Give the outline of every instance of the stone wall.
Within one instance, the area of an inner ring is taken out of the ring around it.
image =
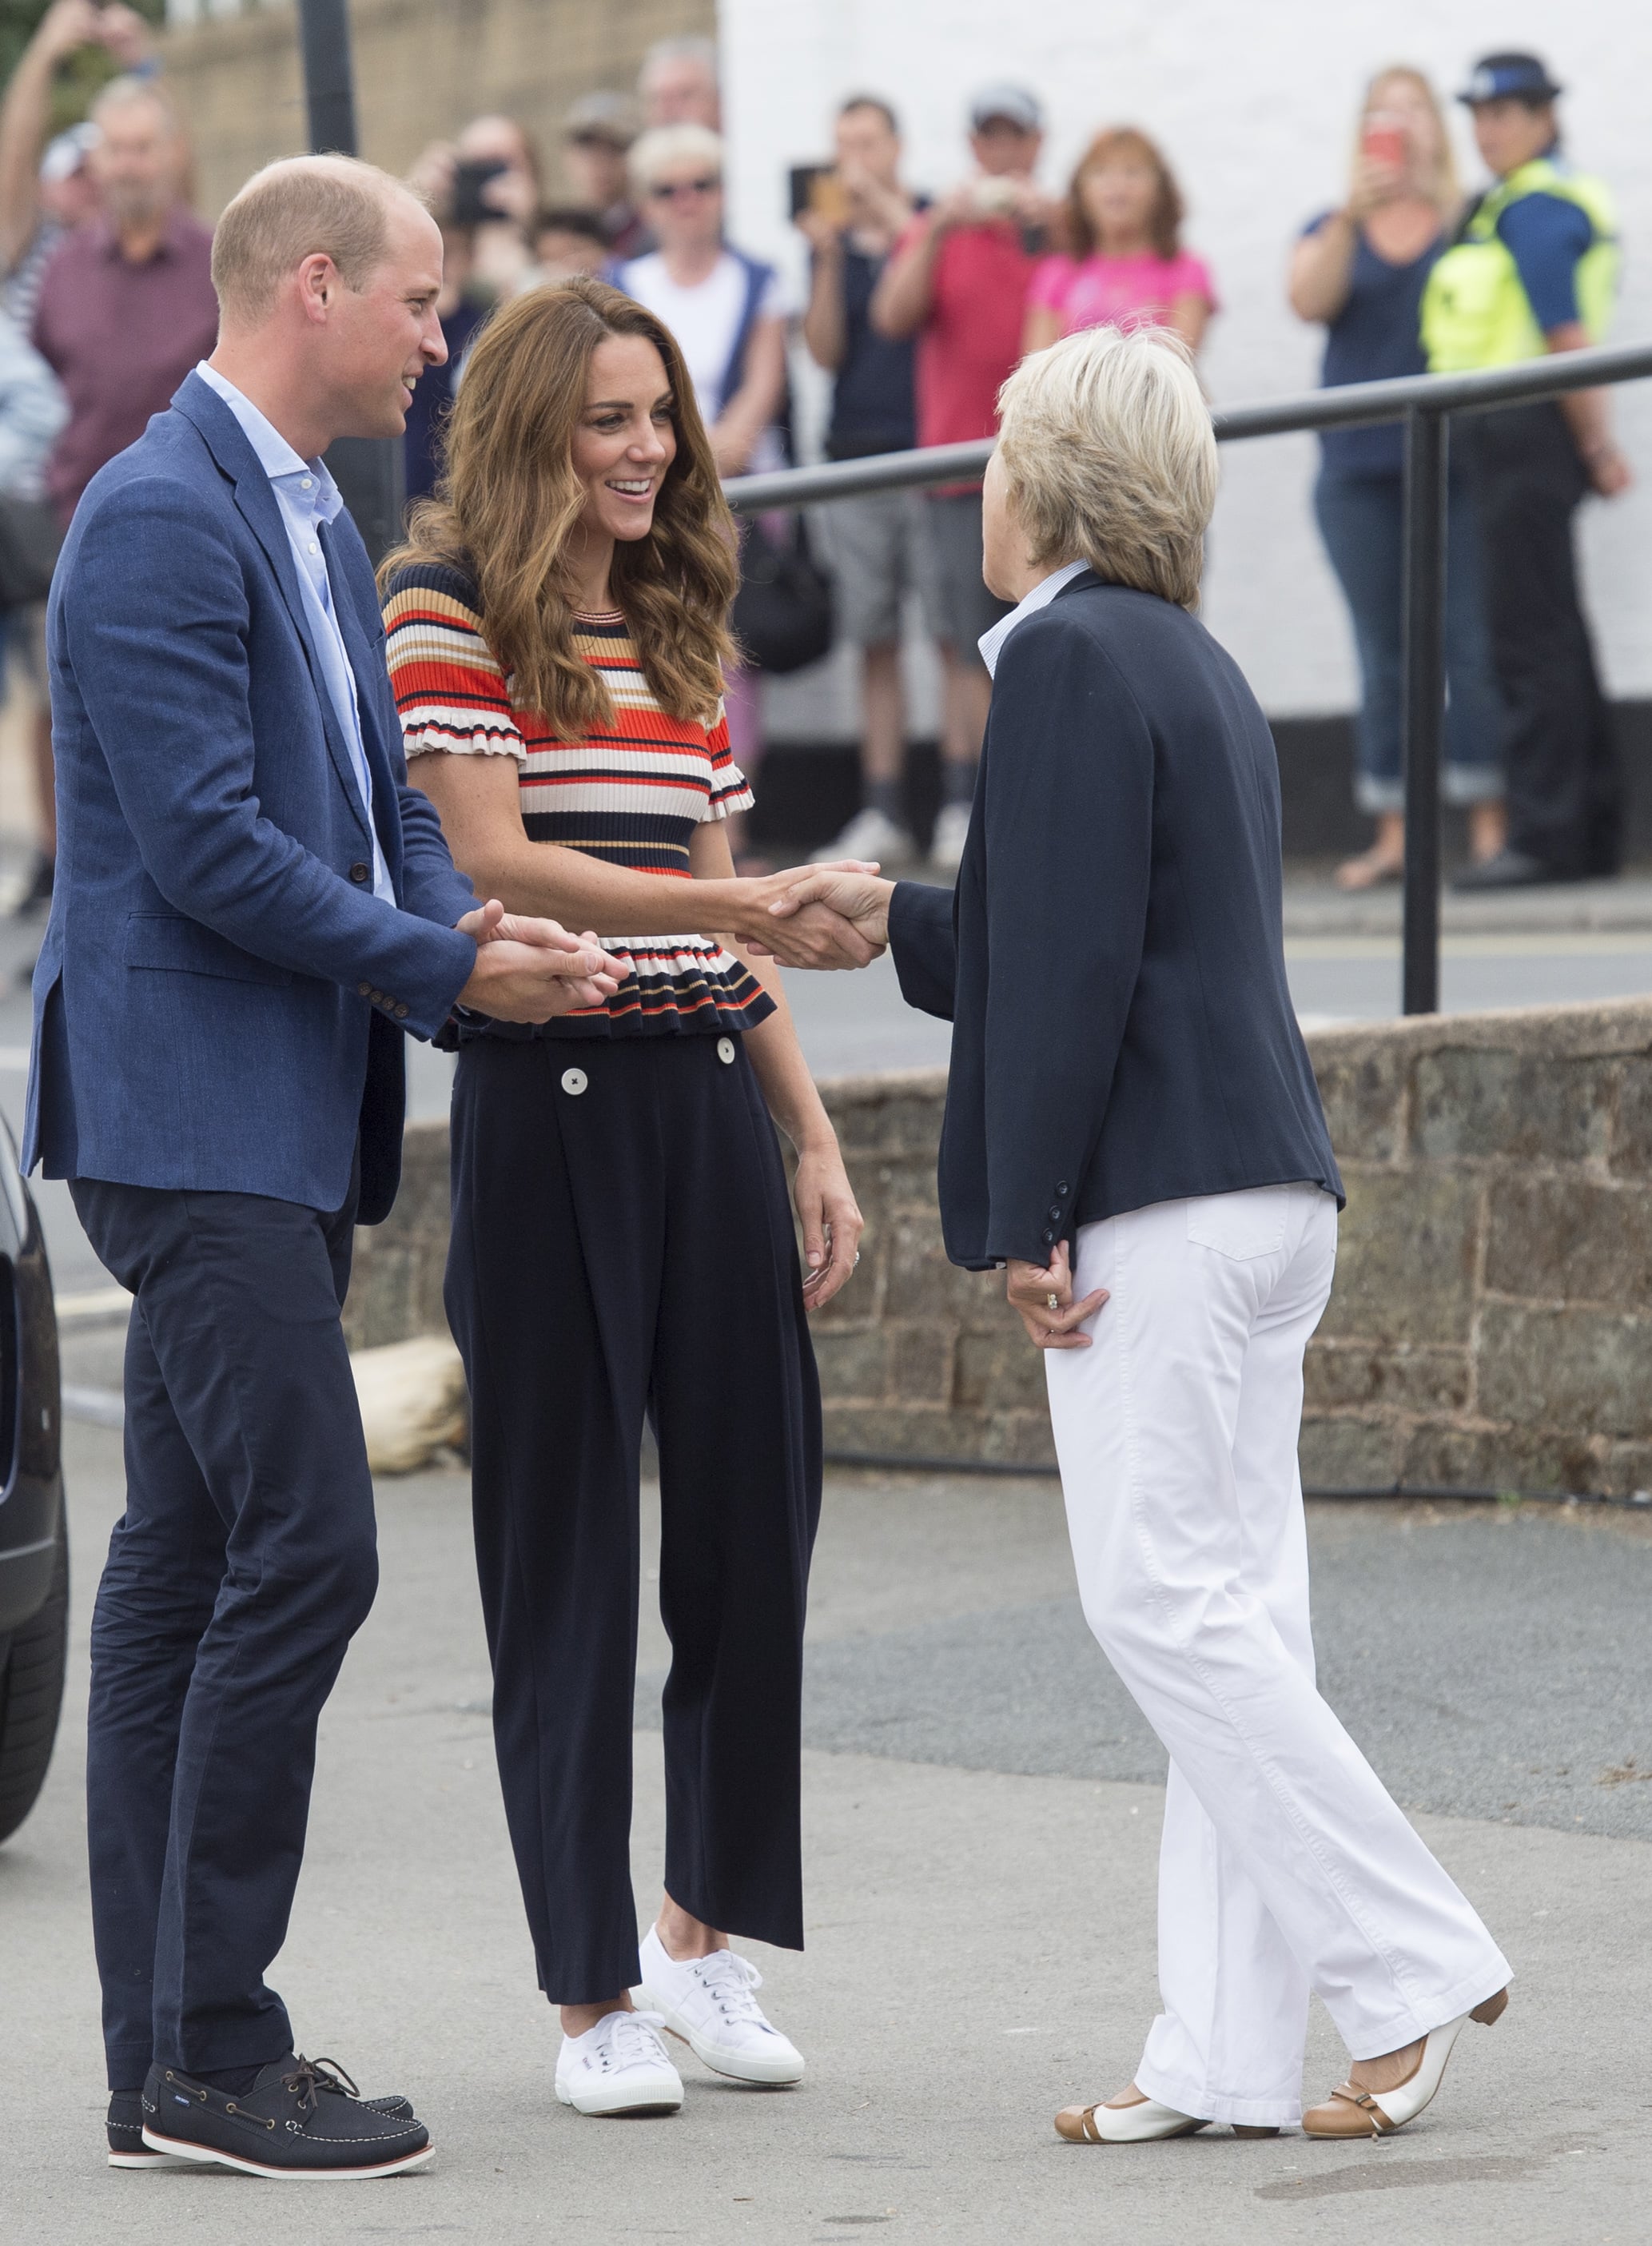
[[[1349,1192],[1334,1297],[1309,1358],[1302,1460],[1306,1481],[1321,1487],[1567,1488],[1617,1494],[1652,1486],[1652,999],[1398,1023],[1317,1032],[1309,1041]],[[856,1278],[813,1324],[826,1401],[827,1448],[834,1453],[1044,1465],[1052,1458],[1041,1363],[1003,1304],[1001,1278],[955,1270],[942,1253],[933,1181],[945,1072],[927,1071],[842,1079],[824,1086],[868,1226]],[[406,1188],[389,1225],[359,1235],[358,1269],[346,1317],[355,1344],[438,1328],[446,1222],[445,1125],[409,1131]]]
[[[403,172],[423,147],[480,112],[499,110],[520,119],[540,137],[550,167],[547,189],[554,200],[564,193],[555,162],[554,127],[573,99],[597,87],[631,88],[648,45],[666,36],[715,33],[716,0],[627,0],[604,7],[582,0],[355,0],[350,10],[361,153],[394,171]],[[255,167],[308,146],[294,10],[290,5],[271,4],[222,20],[170,32],[163,45],[164,66],[190,121],[197,154],[200,208],[214,216]]]
[[[1652,1486],[1652,1002],[1638,999],[1601,1005],[1529,1010],[1319,1033],[1309,1043],[1349,1194],[1336,1291],[1309,1357],[1302,1460],[1307,1480],[1322,1485],[1557,1488],[1621,1494]]]

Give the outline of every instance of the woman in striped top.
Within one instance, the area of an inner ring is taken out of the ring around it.
[[[603,283],[579,281],[523,296],[499,311],[474,348],[449,426],[446,478],[384,569],[388,652],[412,777],[436,803],[457,862],[508,907],[597,930],[633,970],[608,1002],[536,1031],[462,1017],[453,1106],[454,1218],[446,1302],[471,1382],[475,1528],[503,1792],[543,1990],[562,2010],[557,2095],[583,2113],[673,2109],[683,2091],[655,2026],[670,2025],[717,2072],[750,2082],[795,2081],[804,2062],[756,2004],[754,1970],[728,1947],[731,1932],[800,1948],[799,1746],[803,1604],[819,1497],[819,1401],[805,1313],[831,1298],[853,1269],[861,1223],[831,1127],[799,1050],[775,964],[738,948],[760,929],[798,963],[841,954],[842,924],[823,919],[799,942],[766,909],[780,885],[735,879],[724,821],[751,798],[731,754],[719,699],[735,575],[731,527],[679,351],[656,316]],[[668,1805],[664,1906],[639,1951],[629,1866],[641,1433],[647,1415],[658,1438],[661,1480],[660,1605],[674,1651],[663,1698]],[[801,1280],[773,1118],[792,1140],[808,1277]]]

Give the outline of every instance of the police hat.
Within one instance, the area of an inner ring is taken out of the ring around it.
[[[1517,99],[1536,107],[1559,97],[1565,90],[1551,79],[1545,63],[1530,53],[1507,52],[1485,56],[1476,64],[1469,85],[1456,98],[1468,106],[1508,99]]]

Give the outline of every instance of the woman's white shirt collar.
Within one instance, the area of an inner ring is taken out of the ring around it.
[[[980,654],[989,675],[996,676],[996,664],[1005,641],[1023,619],[1048,603],[1067,583],[1091,566],[1087,562],[1080,559],[1055,570],[1031,589],[1012,612],[982,635],[978,643]]]

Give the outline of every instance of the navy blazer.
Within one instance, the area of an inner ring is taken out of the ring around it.
[[[1016,1258],[1041,1264],[1083,1224],[1160,1201],[1306,1180],[1342,1198],[1342,1185],[1286,981],[1282,949],[1280,796],[1275,752],[1266,721],[1235,663],[1182,608],[1084,572],[1014,629],[998,661],[973,812],[955,892],[900,882],[890,904],[890,944],[908,1002],[955,1024],[938,1181],[948,1257],[973,1269]]]
[[[438,1031],[474,965],[475,945],[453,925],[476,902],[469,882],[454,869],[432,806],[407,783],[372,571],[347,513],[326,534],[336,602],[355,676],[378,836],[400,909],[372,895],[367,819],[316,654],[283,521],[269,481],[228,406],[193,373],[136,443],[98,473],[78,507],[53,582],[48,625],[59,844],[52,908],[34,980],[34,1028],[23,1166],[142,1186],[259,1194],[329,1210],[343,1205],[359,1139],[362,1222],[387,1215],[398,1182],[405,1101],[403,1033]]]

